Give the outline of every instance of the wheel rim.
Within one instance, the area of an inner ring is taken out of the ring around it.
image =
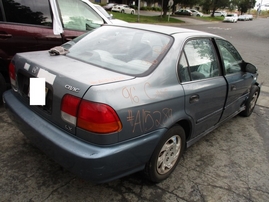
[[[256,102],[258,98],[258,91],[256,91],[253,95],[251,100],[250,103],[250,110],[253,110],[255,106]]]
[[[175,135],[168,139],[163,146],[159,154],[157,162],[157,172],[160,174],[165,174],[171,170],[177,161],[178,158],[180,153],[181,147],[181,139],[179,135]]]

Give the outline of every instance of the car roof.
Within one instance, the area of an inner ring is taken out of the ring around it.
[[[210,36],[214,37],[223,38],[216,35],[209,33],[196,30],[189,29],[178,27],[167,26],[159,25],[148,24],[136,23],[125,23],[127,24],[119,25],[110,25],[106,24],[102,26],[116,26],[133,28],[140,29],[148,31],[151,31],[163,34],[170,35],[176,34],[179,33],[187,33],[194,36],[197,35]]]

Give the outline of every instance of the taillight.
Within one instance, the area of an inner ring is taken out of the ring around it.
[[[14,87],[16,86],[16,80],[15,65],[11,62],[10,61],[9,68],[9,73],[11,85]]]
[[[62,101],[61,110],[61,115],[63,119],[64,120],[74,125],[76,125],[77,119],[77,113],[79,104],[81,100],[80,98],[67,94],[63,97]]]
[[[120,120],[117,114],[111,106],[101,103],[91,102],[82,99],[68,94],[63,97],[62,102],[61,111],[61,115],[64,120],[83,129],[91,132],[103,134],[116,132],[122,130],[122,125]]]
[[[77,126],[86,130],[97,133],[110,133],[119,131],[122,129],[122,125],[120,120],[113,108],[105,104],[86,101],[87,100],[83,100],[80,105],[78,116],[78,121]]]

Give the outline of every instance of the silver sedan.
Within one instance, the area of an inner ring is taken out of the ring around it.
[[[260,87],[257,81],[257,70],[255,66],[244,61],[234,46],[222,37],[203,32],[180,28],[153,25],[133,24],[120,25],[105,25],[59,47],[55,47],[48,51],[21,53],[16,54],[9,67],[12,89],[6,92],[3,97],[6,107],[10,113],[10,117],[31,141],[59,164],[83,178],[98,182],[105,182],[140,171],[144,172],[146,177],[153,182],[159,182],[169,177],[176,167],[185,149],[216,128],[222,123],[239,114],[243,116],[250,116],[254,108],[260,92]],[[40,80],[41,85],[37,89],[37,93],[44,95],[44,104],[31,104],[31,100],[37,97],[33,90],[37,88],[31,83],[35,79]]]

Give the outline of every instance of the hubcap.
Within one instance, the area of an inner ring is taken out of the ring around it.
[[[250,110],[252,110],[255,106],[258,96],[258,91],[257,91],[253,94],[250,104]]]
[[[160,174],[165,174],[171,170],[175,164],[179,156],[179,155],[181,148],[181,139],[179,135],[175,135],[168,139],[164,145],[163,146],[159,154],[157,162],[157,172]]]

